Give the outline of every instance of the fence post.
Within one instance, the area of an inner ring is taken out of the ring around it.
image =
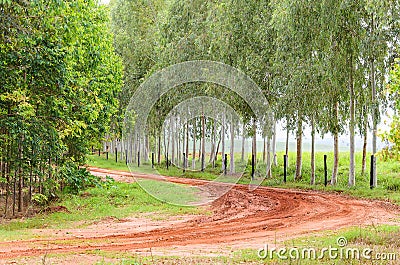
[[[225,154],[224,161],[224,175],[228,174],[227,173],[227,160],[228,162],[227,158],[227,154]]]
[[[140,151],[138,151],[137,164],[139,168],[140,166]]]
[[[255,166],[254,168],[255,158],[254,154],[252,154],[251,167],[252,167],[251,172],[251,179],[254,180]]]
[[[152,167],[153,169],[154,167],[154,153],[152,153],[152,159],[151,157],[152,161],[151,159]]]
[[[201,171],[204,172],[205,166],[205,156],[202,152],[201,159]]]
[[[373,189],[374,187],[374,162],[375,162],[374,159],[375,159],[374,155],[371,155],[371,159],[370,172],[370,189]]]
[[[116,146],[115,148],[115,161],[117,164],[118,160],[118,150]]]

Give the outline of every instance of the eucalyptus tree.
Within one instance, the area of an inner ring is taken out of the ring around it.
[[[232,1],[226,0],[219,3],[216,10],[218,19],[215,24],[221,29],[216,32],[213,48],[218,55],[220,60],[241,70],[255,81],[260,88],[264,90],[268,89],[265,78],[272,51],[272,36],[268,24],[270,20],[271,13],[271,9],[269,5],[269,0],[255,1]],[[256,126],[260,122],[255,120],[251,110],[247,104],[241,105],[239,99],[231,98],[230,101],[234,104],[241,114],[243,121],[248,124],[253,120],[254,127],[242,130],[242,151],[244,142],[243,141],[246,136],[252,136],[252,155],[256,157],[256,136],[257,130]],[[262,126],[267,126],[267,124],[259,124]]]
[[[365,76],[368,76],[366,84],[369,89],[364,90],[365,94],[366,108],[365,116],[370,112],[372,119],[372,153],[375,155],[377,151],[376,143],[377,137],[377,126],[380,120],[380,115],[379,106],[386,105],[385,85],[386,81],[386,77],[390,68],[393,58],[394,49],[398,43],[398,27],[399,11],[400,5],[399,1],[365,0],[364,9],[363,26],[366,32],[366,36],[361,44],[361,52],[364,62]],[[373,164],[373,186],[377,186],[376,162],[374,159]],[[363,132],[366,136],[367,124],[365,120]],[[363,156],[363,171],[365,167],[364,156]]]
[[[122,90],[118,95],[119,103],[119,113],[114,118],[113,128],[114,132],[111,138],[117,139],[121,137],[122,131],[121,124],[123,115],[131,97],[137,88],[154,70],[158,63],[159,31],[158,25],[159,25],[167,2],[162,0],[142,1],[137,2],[126,0],[111,0],[109,5],[111,14],[111,29],[114,35],[114,46],[117,53],[123,58],[124,72],[124,85]],[[131,150],[135,159],[138,149],[145,147],[144,142],[158,142],[161,147],[161,125],[159,121],[154,120],[149,122],[149,126],[154,126],[148,128],[144,141],[140,141],[141,145],[138,146],[138,142],[132,143],[133,136],[125,138],[125,145],[131,144],[131,149],[136,149],[135,151]],[[162,109],[162,103],[157,103],[157,115],[161,115]],[[158,154],[159,161],[161,153],[159,149]],[[149,134],[152,134],[153,138],[149,139]]]
[[[368,123],[367,118],[368,113],[372,114],[373,125],[374,129],[379,119],[379,112],[376,107],[378,103],[376,96],[376,84],[375,77],[378,72],[382,81],[386,72],[385,60],[388,56],[388,51],[391,41],[389,36],[390,24],[388,17],[393,3],[389,1],[369,1],[361,0],[357,1],[325,1],[321,12],[323,21],[322,32],[326,32],[325,44],[327,57],[326,71],[328,74],[325,80],[327,84],[331,84],[336,88],[334,93],[328,93],[337,98],[334,110],[337,117],[342,116],[339,120],[349,120],[348,127],[350,138],[350,161],[348,182],[349,186],[355,185],[355,132],[357,124],[361,133],[366,135]],[[333,132],[335,136],[335,164],[331,183],[336,183],[337,161],[337,132],[343,131],[343,125],[331,126],[328,121],[326,129]],[[365,169],[365,158],[366,152],[364,147],[363,164],[361,168]],[[378,71],[374,68],[377,63],[380,67]],[[375,135],[372,141],[376,143]],[[379,97],[381,102],[384,97]],[[347,87],[347,91],[343,88]]]
[[[312,128],[320,105],[321,100],[319,91],[320,89],[320,71],[319,62],[321,55],[318,42],[319,34],[319,30],[321,22],[319,18],[319,6],[312,1],[273,1],[273,6],[275,7],[272,22],[272,26],[276,32],[274,62],[273,66],[275,74],[273,81],[273,93],[279,97],[278,107],[276,112],[278,119],[283,118],[287,118],[288,126],[296,130],[297,145],[296,166],[295,179],[301,179],[302,161],[302,143],[303,127],[309,118]],[[314,157],[312,160],[312,169],[314,166]]]

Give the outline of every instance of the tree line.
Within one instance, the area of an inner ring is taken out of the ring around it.
[[[76,190],[89,176],[78,167],[83,164],[91,145],[99,143],[109,129],[111,120],[117,115],[118,105],[117,96],[122,85],[122,61],[114,52],[112,35],[109,29],[109,13],[106,7],[99,6],[96,0],[57,1],[53,0],[16,1],[0,0],[0,78],[0,201],[4,207],[3,216],[7,217],[23,211],[32,201],[43,203],[57,196],[57,192],[66,188]]]
[[[350,162],[348,180],[348,186],[355,186],[355,134],[362,135],[364,140],[362,166],[362,175],[365,171],[367,162],[367,143],[371,141],[372,153],[376,155],[377,128],[382,112],[392,105],[393,99],[387,90],[388,76],[397,56],[400,6],[399,0],[349,0],[305,1],[277,0],[246,1],[226,0],[221,1],[205,0],[155,0],[134,2],[126,0],[112,0],[110,4],[115,49],[123,59],[125,72],[123,89],[119,96],[121,114],[127,106],[131,95],[145,79],[158,70],[170,65],[190,60],[211,60],[225,63],[238,68],[254,80],[263,91],[274,113],[275,123],[269,130],[263,131],[261,121],[257,121],[248,105],[236,94],[210,84],[195,83],[176,88],[173,93],[163,95],[154,108],[148,121],[147,134],[140,144],[132,142],[129,148],[134,150],[132,160],[138,154],[136,150],[142,149],[144,154],[157,149],[159,162],[161,154],[162,139],[171,139],[173,149],[175,142],[199,140],[204,143],[204,137],[209,139],[214,150],[220,140],[224,146],[225,135],[234,136],[240,134],[245,138],[253,138],[253,155],[256,149],[255,135],[260,133],[264,137],[263,158],[268,165],[276,164],[275,148],[276,122],[280,121],[285,124],[288,139],[290,133],[296,134],[297,150],[295,179],[302,179],[302,140],[305,126],[311,127],[311,184],[315,183],[315,135],[333,135],[334,162],[331,177],[331,184],[336,184],[339,164],[339,136],[345,133],[349,135]],[[231,130],[219,121],[216,130],[209,119],[197,118],[186,124],[180,124],[182,130],[189,131],[189,137],[184,133],[177,139],[175,122],[169,118],[170,129],[164,130],[162,125],[169,112],[179,103],[195,96],[206,96],[218,98],[227,103],[240,114],[243,124],[231,124]],[[374,185],[377,185],[376,166],[374,162]],[[372,131],[373,139],[367,139],[367,131]],[[164,153],[176,153],[165,146]],[[202,144],[199,150],[200,155],[205,153]],[[234,140],[229,148],[234,150]],[[167,135],[172,130],[173,137]],[[195,149],[191,154],[195,158]]]

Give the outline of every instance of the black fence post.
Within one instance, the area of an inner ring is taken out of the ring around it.
[[[166,165],[167,171],[169,169],[169,165],[168,156],[168,152],[166,155]]]
[[[98,156],[101,156],[101,149],[99,148],[98,152]]]
[[[152,161],[151,159],[152,167],[153,169],[154,167],[154,153],[152,153],[152,159],[151,157]]]
[[[109,157],[109,152],[107,150],[106,154],[106,158],[108,161]]]
[[[287,179],[287,156],[285,153],[284,158],[284,183],[286,183]]]
[[[326,187],[328,183],[327,174],[327,155],[324,155],[324,183],[325,187]]]
[[[255,166],[254,168],[255,162],[255,158],[254,154],[252,154],[251,167],[252,167],[251,172],[251,176],[252,180],[254,180]]]
[[[374,163],[375,161],[374,162],[374,158],[375,160],[374,155],[371,155],[370,173],[370,189],[373,189],[374,187]]]
[[[224,175],[228,174],[227,173],[227,154],[225,154],[224,161]]]
[[[117,164],[118,160],[118,150],[116,146],[115,151],[115,161]]]
[[[138,167],[140,167],[140,151],[138,151],[137,162]]]
[[[128,164],[128,152],[126,148],[125,153],[125,160],[127,166]]]

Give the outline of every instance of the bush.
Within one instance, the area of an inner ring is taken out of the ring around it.
[[[42,206],[42,207],[46,205],[47,205],[48,201],[48,200],[47,196],[43,195],[44,194],[37,193],[32,196],[32,201],[35,205]]]
[[[72,163],[66,163],[60,170],[60,177],[64,182],[65,186],[64,187],[64,191],[71,193],[77,194],[78,192],[87,188],[96,186],[98,187],[102,187],[102,182],[100,178],[92,175],[88,172],[86,168],[82,168],[71,162]]]

